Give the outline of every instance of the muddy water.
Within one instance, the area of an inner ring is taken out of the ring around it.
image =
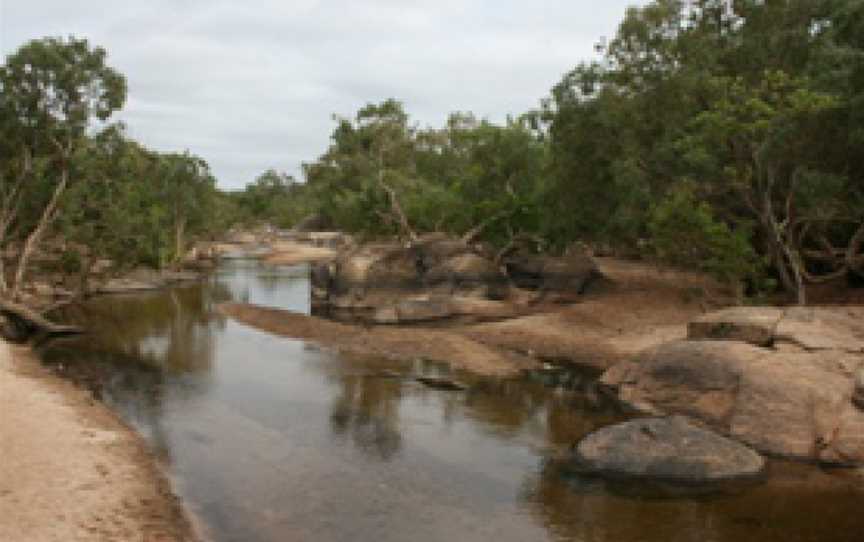
[[[447,374],[468,386],[464,391],[431,390],[413,378],[419,375],[447,375],[446,369],[417,361],[401,363],[343,357],[300,342],[273,337],[215,315],[214,304],[228,300],[240,300],[303,311],[309,310],[309,285],[305,268],[264,269],[246,260],[226,263],[210,281],[165,292],[100,298],[64,317],[91,327],[91,335],[50,345],[43,357],[59,371],[76,375],[146,437],[164,461],[180,493],[218,541],[522,541],[567,540],[591,542],[667,541],[828,541],[864,541],[864,482],[853,473],[824,473],[814,468],[775,463],[768,483],[726,494],[704,496],[648,496],[639,487],[613,487],[567,474],[558,458],[582,435],[617,418],[617,412],[594,397],[579,375],[551,372],[506,381]]]

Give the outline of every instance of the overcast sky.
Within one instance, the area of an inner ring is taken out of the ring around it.
[[[362,105],[392,97],[402,100],[410,116],[422,126],[441,125],[451,111],[467,110],[496,122],[534,107],[566,70],[594,55],[593,47],[599,38],[613,36],[627,6],[645,2],[635,0],[153,0],[129,2],[113,0],[0,0],[0,49],[5,57],[29,39],[53,35],[85,37],[109,51],[109,63],[127,76],[130,96],[121,116],[133,137],[158,151],[191,151],[208,161],[223,188],[239,188],[270,167],[298,175],[300,162],[313,160],[325,150],[333,127],[332,115],[350,116]]]

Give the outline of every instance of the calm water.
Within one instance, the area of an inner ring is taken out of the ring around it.
[[[864,541],[864,483],[852,473],[824,473],[813,468],[776,463],[769,483],[727,495],[651,498],[631,490],[622,492],[565,474],[558,459],[582,435],[618,417],[594,398],[580,377],[552,373],[502,381],[450,375],[469,386],[466,391],[435,391],[411,378],[420,374],[447,374],[444,368],[413,360],[402,363],[337,355],[298,341],[271,336],[220,317],[212,309],[221,301],[239,300],[308,312],[309,284],[305,268],[263,268],[250,261],[230,261],[208,282],[156,293],[99,298],[64,317],[90,326],[93,334],[53,344],[44,353],[45,360],[82,376],[113,408],[144,435],[168,467],[178,491],[209,528],[216,541],[524,541],[567,540],[591,542],[752,541]]]

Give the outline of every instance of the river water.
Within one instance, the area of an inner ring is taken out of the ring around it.
[[[446,368],[418,360],[396,362],[335,354],[303,342],[272,336],[225,319],[213,310],[219,302],[235,300],[309,312],[309,274],[305,267],[265,268],[252,261],[228,261],[207,281],[159,292],[97,298],[62,317],[90,328],[88,336],[51,343],[42,353],[43,359],[65,373],[75,374],[146,438],[167,468],[179,493],[217,541],[426,541],[743,542],[864,541],[864,483],[850,472],[823,472],[813,467],[773,462],[768,483],[714,495],[664,495],[582,479],[566,471],[560,460],[572,442],[621,416],[591,393],[583,376],[553,371],[502,380],[448,374]],[[468,386],[463,392],[430,389],[413,378],[419,375],[449,376]]]

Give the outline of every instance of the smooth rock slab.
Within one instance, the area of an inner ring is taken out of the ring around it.
[[[577,447],[574,462],[579,471],[605,476],[654,480],[690,484],[701,484],[757,477],[765,470],[765,461],[762,456],[747,446],[692,424],[680,415],[671,417],[639,419],[610,426],[592,433],[580,441]]]

